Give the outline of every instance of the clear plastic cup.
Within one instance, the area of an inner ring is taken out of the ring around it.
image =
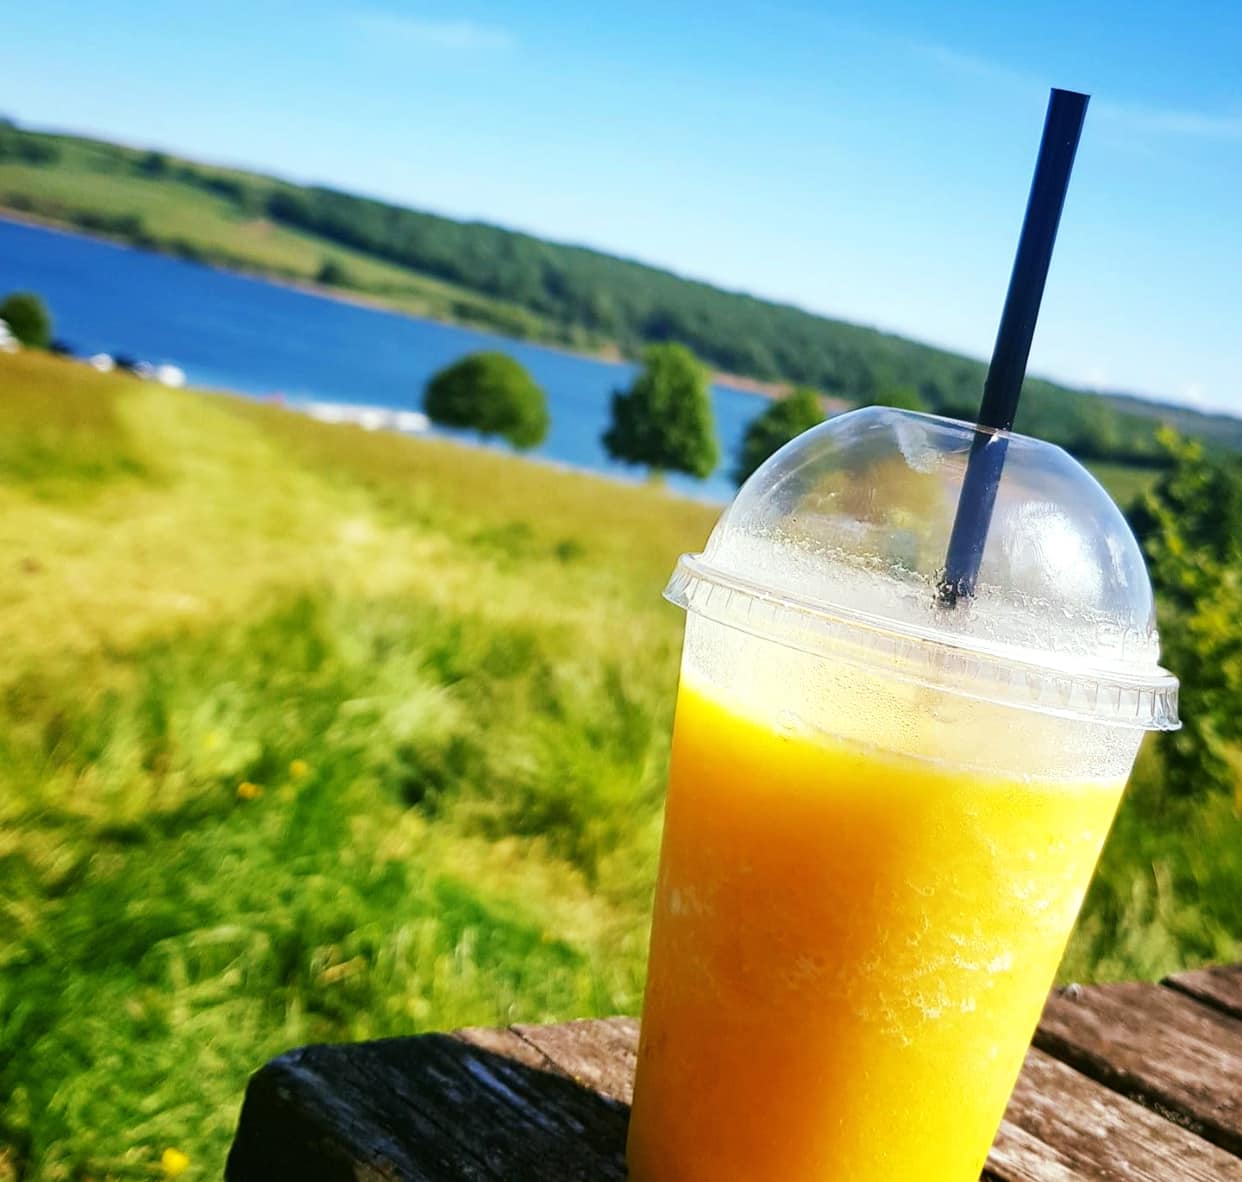
[[[1060,448],[1012,434],[974,598],[946,608],[936,595],[974,427],[934,417],[872,407],[833,419],[786,446],[754,474],[719,521],[702,555],[683,556],[665,594],[688,612],[628,1155],[632,1182],[974,1182],[979,1176],[1145,730],[1176,728],[1177,680],[1160,668],[1151,588],[1140,551],[1122,515],[1093,477]]]

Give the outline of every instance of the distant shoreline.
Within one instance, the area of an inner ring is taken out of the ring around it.
[[[355,290],[324,285],[311,280],[281,275],[259,269],[227,265],[218,262],[184,258],[169,250],[137,245],[117,236],[84,230],[80,227],[41,215],[0,205],[0,220],[35,227],[53,232],[174,259],[235,276],[246,278],[343,304],[375,310],[416,320],[464,329],[581,358],[610,363],[635,363],[635,359],[627,358],[615,344],[606,344],[595,350],[584,350],[553,342],[513,336],[466,320],[414,313],[386,301],[383,297]],[[709,378],[711,384],[770,399],[778,399],[790,389],[790,383],[762,380],[720,371],[710,371]]]

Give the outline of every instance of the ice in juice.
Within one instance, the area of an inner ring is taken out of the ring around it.
[[[711,687],[684,680],[678,703],[629,1151],[632,1182],[975,1182],[1003,1112],[1123,787],[1123,776],[1096,780],[1010,776],[919,756],[917,743],[893,750],[838,738],[721,698]]]

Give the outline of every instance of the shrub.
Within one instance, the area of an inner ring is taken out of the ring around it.
[[[1130,511],[1131,524],[1142,542],[1157,595],[1164,661],[1181,680],[1182,730],[1164,739],[1168,789],[1181,796],[1200,795],[1213,789],[1235,790],[1242,772],[1242,634],[1237,626],[1242,613],[1242,479],[1235,464],[1208,455],[1202,445],[1163,429],[1159,438],[1173,464]]]
[[[749,423],[745,432],[733,472],[733,478],[739,486],[765,461],[785,444],[822,421],[824,417],[817,394],[809,388],[800,386],[781,399],[771,403]]]
[[[6,322],[13,336],[26,347],[46,349],[52,340],[52,319],[45,304],[38,295],[28,292],[16,292],[9,295],[0,305],[0,320]]]
[[[157,177],[167,174],[170,167],[168,158],[165,153],[153,150],[145,153],[139,160],[137,164],[138,171],[148,176]]]
[[[425,410],[435,423],[504,438],[516,448],[524,450],[538,445],[546,436],[549,424],[545,394],[517,360],[501,352],[479,352],[463,358],[435,374],[425,389]]]
[[[919,391],[912,386],[902,385],[884,385],[870,398],[865,400],[865,404],[887,406],[897,409],[923,412],[928,409],[927,403]],[[975,419],[976,411],[972,411],[967,417],[968,421]]]
[[[706,372],[690,350],[676,343],[651,346],[644,354],[644,368],[628,391],[616,391],[612,396],[612,423],[601,439],[610,456],[628,464],[645,465],[657,472],[673,470],[704,478],[716,467],[719,455]]]
[[[344,266],[336,259],[324,258],[315,276],[315,281],[320,284],[339,287],[350,285],[350,277]]]

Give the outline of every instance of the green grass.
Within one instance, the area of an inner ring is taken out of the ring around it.
[[[253,404],[178,394],[31,355],[0,359],[0,620],[6,657],[0,676],[0,1155],[21,1178],[143,1178],[168,1144],[190,1152],[198,1178],[218,1175],[246,1076],[261,1060],[296,1042],[636,1009],[681,621],[657,594],[673,553],[703,540],[713,512],[642,488],[628,489],[475,451],[332,428]],[[243,782],[262,789],[256,799],[238,798]]]
[[[658,595],[676,553],[700,545],[714,517],[711,508],[486,452],[325,425],[256,403],[170,391],[32,354],[0,358],[0,941],[0,1180],[151,1179],[167,1146],[190,1153],[190,1178],[218,1178],[247,1075],[269,1056],[308,1040],[360,1038],[463,1025],[637,1011],[682,620]],[[1242,928],[1242,863],[1233,801],[1170,804],[1161,797],[1157,754],[1146,753],[1063,971],[1073,977],[1157,975],[1188,962],[1236,956]]]
[[[1149,741],[1136,767],[1060,971],[1062,980],[1097,981],[1158,978],[1187,965],[1242,960],[1242,787],[1234,798],[1219,794],[1191,800],[1164,794],[1155,743]]]
[[[1086,465],[1122,509],[1128,509],[1136,499],[1154,485],[1160,474],[1159,469],[1100,461],[1090,461]]]

